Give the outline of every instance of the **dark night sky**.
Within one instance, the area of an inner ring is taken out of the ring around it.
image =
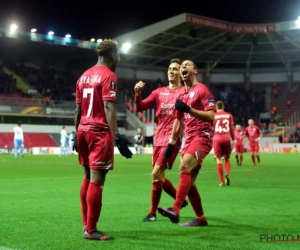
[[[164,1],[150,0],[130,2],[128,1],[106,1],[102,0],[95,1],[91,0],[87,1],[58,1],[54,0],[50,1],[23,0],[25,1],[9,0],[5,0],[0,2],[0,27],[6,27],[13,22],[17,23],[20,30],[28,31],[32,28],[37,28],[39,33],[46,33],[50,30],[54,31],[55,35],[62,36],[68,33],[72,35],[72,37],[80,39],[84,38],[88,39],[93,38],[111,38],[181,13],[185,12],[228,21],[240,23],[262,23],[284,21],[296,19],[300,14],[300,0],[221,0],[191,1],[190,2],[179,0],[177,4],[176,1]]]

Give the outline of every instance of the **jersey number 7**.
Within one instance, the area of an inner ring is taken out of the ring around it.
[[[92,88],[84,88],[83,91],[83,98],[88,98],[89,96],[89,103],[88,110],[86,116],[87,117],[89,117],[91,115],[93,103],[94,91],[94,89]]]

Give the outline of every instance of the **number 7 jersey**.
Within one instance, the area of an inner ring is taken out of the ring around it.
[[[109,128],[105,113],[103,101],[108,101],[115,102],[116,98],[117,86],[118,79],[115,73],[103,65],[96,65],[84,72],[82,76],[78,80],[76,86],[76,103],[81,105],[81,114],[80,125],[89,125],[92,127],[96,127]]]
[[[230,138],[234,140],[234,125],[233,118],[232,114],[224,111],[220,111],[215,113],[214,126],[214,137],[215,139],[219,138],[226,139],[228,138],[230,141]]]

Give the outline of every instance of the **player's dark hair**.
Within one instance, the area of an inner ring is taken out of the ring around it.
[[[21,122],[18,122],[18,126],[21,126]]]
[[[97,56],[103,57],[110,56],[110,55],[118,52],[118,43],[115,41],[111,39],[104,39],[102,42],[101,41],[95,51],[99,55]]]
[[[218,110],[224,109],[225,105],[224,105],[223,101],[217,101],[216,104],[217,109],[220,109]]]
[[[174,63],[178,63],[180,66],[182,62],[180,59],[176,58],[175,59],[171,59],[170,64]]]

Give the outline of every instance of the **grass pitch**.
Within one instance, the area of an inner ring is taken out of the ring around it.
[[[167,218],[157,215],[158,222],[144,223],[140,220],[147,215],[149,209],[151,181],[151,155],[134,156],[130,161],[116,155],[115,170],[108,174],[104,191],[102,211],[99,224],[99,229],[117,238],[114,242],[106,242],[86,241],[82,239],[82,233],[79,192],[83,171],[77,162],[77,157],[41,156],[26,156],[22,159],[16,159],[12,156],[0,155],[0,250],[84,250],[101,249],[144,250],[203,249],[230,250],[234,249],[249,250],[261,249],[266,250],[300,249],[300,242],[295,240],[300,236],[300,154],[261,154],[262,163],[254,169],[249,154],[245,154],[243,167],[237,166],[232,156],[231,187],[219,187],[215,163],[211,154],[207,157],[197,181],[209,227],[182,228],[179,224],[171,224]],[[178,172],[179,158],[172,171],[167,171],[168,178],[172,180],[176,187],[179,179]],[[181,222],[192,220],[194,215],[190,205],[181,211]],[[172,206],[172,199],[163,193],[160,205],[167,207]],[[280,242],[270,242],[272,237],[276,240],[284,240]],[[294,240],[288,242],[283,234]],[[264,237],[269,237],[268,243]]]

